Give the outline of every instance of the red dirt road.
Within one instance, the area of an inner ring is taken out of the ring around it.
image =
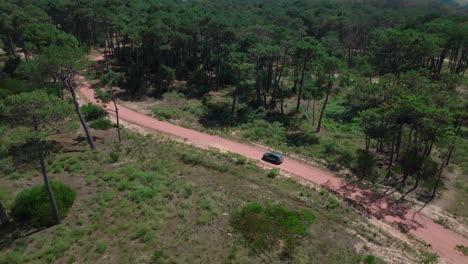
[[[448,263],[461,264],[468,264],[468,258],[454,248],[458,245],[468,246],[468,239],[449,230],[420,214],[416,215],[414,221],[411,220],[414,212],[413,208],[406,208],[387,199],[376,200],[378,194],[361,188],[346,181],[330,173],[285,157],[284,163],[278,167],[282,170],[318,185],[323,186],[350,201],[367,212],[369,216],[400,227],[406,230],[417,238],[431,245],[429,249],[441,255]],[[119,105],[119,115],[121,120],[149,129],[185,139],[187,143],[199,146],[216,148],[245,156],[258,161],[268,149],[237,142],[220,137],[203,133],[164,122],[134,111],[123,106]],[[113,104],[104,104],[96,102],[94,91],[86,80],[78,90],[87,101],[103,106],[110,114],[115,115]],[[102,55],[94,60],[103,60]]]

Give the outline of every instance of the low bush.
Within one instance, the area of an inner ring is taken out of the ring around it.
[[[420,255],[419,263],[426,264],[434,264],[438,263],[439,256],[437,254],[433,253],[431,253],[423,251]]]
[[[108,114],[104,109],[96,105],[89,103],[86,105],[81,106],[81,111],[86,121],[91,121],[106,117]]]
[[[52,164],[51,164],[50,168],[51,172],[55,173],[59,173],[65,171],[71,173],[82,171],[83,167],[80,160],[78,158],[74,157],[65,157],[59,161]]]
[[[12,216],[19,220],[28,221],[35,226],[47,226],[53,224],[54,222],[52,207],[44,184],[40,184],[28,189],[21,191],[15,198],[12,209]],[[63,183],[54,181],[50,182],[61,218],[65,217],[68,211],[75,201],[77,193],[70,187]]]
[[[275,178],[279,175],[280,171],[280,169],[278,168],[273,168],[268,172],[267,176],[270,178]]]
[[[160,250],[155,250],[151,258],[151,263],[155,264],[159,264],[166,263],[165,258],[166,260],[166,252],[162,249]]]
[[[330,197],[330,198],[326,205],[325,204],[325,209],[330,210],[334,209],[340,206],[340,202],[335,198],[334,197]]]
[[[468,256],[468,246],[460,245],[458,245],[454,248],[457,250],[461,252],[464,256]]]
[[[286,129],[281,123],[277,122],[270,123],[264,120],[254,120],[253,122],[244,124],[239,127],[245,131],[243,134],[244,137],[254,140],[260,140],[265,142],[269,144],[276,145],[280,144],[285,141],[286,135]]]
[[[375,158],[373,154],[365,150],[359,149],[357,152],[357,156],[355,159],[355,164],[354,168],[358,175],[362,177],[372,176],[375,170],[376,162]]]
[[[363,262],[365,264],[382,264],[386,263],[386,262],[379,258],[373,255],[368,255],[364,257]]]
[[[107,119],[101,118],[98,119],[93,121],[89,126],[94,129],[101,130],[107,130],[113,127],[113,125],[111,121]]]
[[[13,172],[14,172],[15,168],[14,163],[12,157],[6,157],[1,159],[0,160],[0,173],[1,171],[3,175],[7,175]]]
[[[205,111],[205,108],[203,106],[199,106],[189,103],[183,107],[183,111],[185,111],[193,114],[199,118],[200,118],[204,115]]]
[[[185,152],[181,152],[179,153],[181,161],[185,163],[185,164],[189,164],[201,166],[215,170],[221,172],[227,172],[230,170],[229,169],[225,163],[219,162],[215,162],[212,160],[208,159],[203,156],[198,154],[198,153]]]
[[[169,108],[162,106],[158,106],[154,108],[153,112],[156,118],[163,121],[169,119],[177,119],[180,117],[180,113],[177,110]]]
[[[296,212],[278,206],[264,207],[259,204],[254,203],[245,206],[233,214],[230,222],[235,231],[241,233],[248,243],[251,248],[256,251],[280,251],[283,257],[292,257],[292,250],[300,243],[300,239],[308,234],[309,225],[315,220],[315,216],[309,212],[305,211]]]
[[[100,100],[104,103],[107,103],[111,101],[111,96],[110,92],[106,91],[101,90],[103,89],[98,88],[96,89],[94,89],[97,96],[99,100]]]
[[[115,151],[111,151],[109,154],[110,162],[113,163],[117,162],[120,158],[120,153]]]
[[[287,136],[287,141],[288,145],[300,147],[298,146],[304,146],[318,144],[319,142],[319,137],[315,134],[311,132],[306,132],[304,133],[297,133],[291,134]]]
[[[96,246],[96,249],[97,253],[101,255],[104,254],[108,246],[106,242],[98,242]]]

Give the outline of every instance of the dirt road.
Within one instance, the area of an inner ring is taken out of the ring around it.
[[[414,212],[413,208],[406,208],[387,199],[375,200],[379,196],[371,191],[363,189],[325,171],[299,162],[286,157],[284,163],[278,167],[282,170],[318,185],[323,186],[341,196],[367,212],[370,216],[391,224],[414,235],[418,239],[430,245],[429,249],[441,255],[448,263],[461,264],[468,263],[468,258],[454,248],[458,245],[468,246],[468,239],[467,239],[419,214],[415,217],[414,221],[411,220]],[[172,135],[185,139],[187,143],[202,147],[211,147],[239,154],[258,161],[267,150],[260,147],[240,143],[217,136],[210,135],[164,122],[134,111],[119,105],[119,115],[122,120],[148,129]],[[88,101],[103,106],[111,115],[115,114],[113,105],[98,103],[95,98],[94,91],[85,80],[78,91]],[[93,59],[102,60],[103,56]]]

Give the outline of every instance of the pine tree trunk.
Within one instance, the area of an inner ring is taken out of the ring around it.
[[[120,126],[119,115],[119,111],[116,102],[115,97],[113,92],[113,88],[111,86],[111,97],[114,105],[116,116],[117,129],[118,135],[118,139],[120,143],[121,141],[121,135]]]
[[[312,107],[312,125],[315,125],[315,113],[316,111],[315,112],[316,101],[314,97]]]
[[[280,107],[281,115],[284,115],[284,89],[283,91],[284,87],[284,83],[282,81],[280,89],[280,94],[281,98],[280,99]]]
[[[322,121],[324,112],[328,101],[331,90],[331,88],[333,84],[330,80],[329,82],[328,87],[325,100],[321,110],[320,114],[316,131],[316,133],[320,132],[321,126]]]
[[[10,34],[7,34],[9,45],[14,57],[16,57],[16,54],[12,39]]]
[[[43,147],[43,143],[41,139],[38,139],[36,142],[37,149],[42,173],[44,181],[44,185],[48,194],[51,204],[56,224],[60,224],[61,222],[60,216],[56,201],[50,184],[48,179],[46,167],[44,158]],[[37,123],[35,122],[34,126],[34,130],[37,132],[41,131],[40,130]]]
[[[9,223],[9,219],[7,214],[0,200],[0,220],[3,225],[5,225]]]
[[[84,130],[87,137],[88,142],[92,150],[96,149],[95,148],[95,146],[93,138],[84,118],[81,112],[79,104],[77,100],[75,91],[73,88],[69,88],[69,90],[72,96],[73,102],[75,106],[75,110],[80,120],[80,122]]]
[[[386,178],[388,179],[389,175],[390,177],[391,170],[393,163],[393,159],[395,151],[396,136],[395,138],[395,135],[392,139],[392,141],[390,157],[389,163],[387,169],[387,174]]]
[[[49,182],[47,174],[43,151],[42,141],[39,140],[37,143],[38,150],[40,161],[41,169],[44,181],[44,184],[50,200],[53,211],[54,217],[57,225],[61,223],[61,221],[58,208],[56,202],[53,192],[53,191]]]
[[[296,109],[296,113],[299,112],[300,104],[302,95],[303,85],[304,78],[307,62],[307,60],[304,60],[303,68],[302,70],[300,84],[298,96],[297,101]]]
[[[447,157],[445,164],[445,166],[449,165],[452,155],[453,150],[453,146],[448,152]],[[462,120],[461,118],[458,124],[457,130],[455,134],[455,136],[458,136],[460,132],[463,122],[463,118]]]

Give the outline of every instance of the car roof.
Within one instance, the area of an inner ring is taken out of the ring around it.
[[[282,158],[282,155],[277,153],[272,153],[274,152],[270,153],[266,153],[272,156],[274,156],[278,158]]]

